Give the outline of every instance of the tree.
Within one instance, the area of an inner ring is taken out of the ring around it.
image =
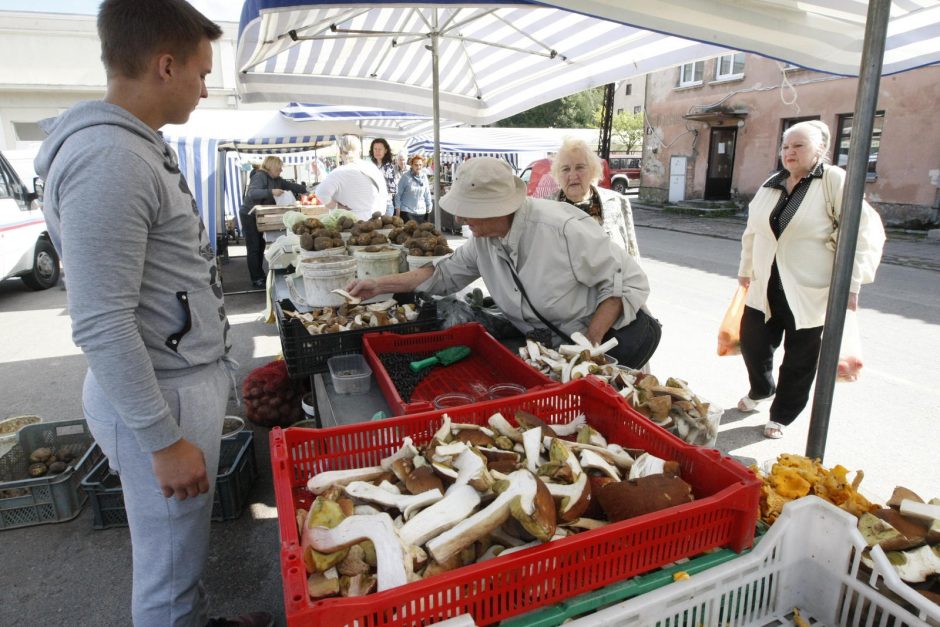
[[[642,144],[644,129],[643,113],[630,113],[622,112],[612,116],[611,143],[611,149],[616,151],[630,153],[639,152]],[[600,127],[600,112],[598,112],[595,121]]]
[[[597,128],[596,118],[603,101],[603,87],[598,87],[568,96],[533,108],[497,122],[494,126],[524,128]]]

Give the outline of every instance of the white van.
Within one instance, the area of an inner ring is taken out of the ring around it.
[[[41,207],[41,187],[36,189],[38,180],[34,176],[29,182],[29,188],[25,185],[17,171],[4,155],[0,152],[0,280],[18,277],[30,288],[36,290],[47,289],[57,284],[60,276],[60,265],[58,255],[50,240]]]

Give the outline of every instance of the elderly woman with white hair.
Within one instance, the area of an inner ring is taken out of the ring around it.
[[[764,183],[750,203],[747,227],[743,235],[739,269],[739,284],[748,289],[740,331],[741,351],[748,373],[750,390],[737,404],[740,411],[754,411],[760,402],[772,398],[770,417],[763,430],[764,437],[775,439],[782,437],[783,427],[792,423],[805,408],[816,372],[833,265],[839,211],[843,192],[845,170],[825,163],[830,141],[829,129],[823,122],[813,120],[796,124],[784,132],[780,154],[783,168]],[[857,248],[853,268],[848,307],[856,310],[861,285],[873,281],[881,256],[885,236],[880,217],[868,203],[863,201]],[[776,385],[773,376],[774,352],[783,340],[784,354]]]
[[[357,136],[351,135],[344,135],[337,142],[340,154],[341,166],[331,171],[315,189],[316,196],[330,209],[339,208],[351,211],[358,219],[367,220],[376,212],[384,214],[386,210],[388,190],[386,182],[382,174],[372,161],[360,159],[361,151],[361,144]]]
[[[628,197],[613,191],[599,187],[597,183],[603,173],[603,166],[600,159],[584,140],[566,137],[552,162],[551,174],[560,187],[554,196],[555,200],[568,203],[578,208],[598,222],[608,234],[614,243],[626,250],[633,257],[639,260],[640,256],[636,236],[631,206]]]
[[[440,201],[440,207],[468,225],[474,236],[448,257],[407,273],[351,281],[346,290],[365,299],[379,294],[420,290],[435,294],[454,294],[481,276],[498,308],[524,334],[538,328],[547,329],[568,344],[577,331],[597,346],[616,337],[618,345],[608,352],[623,364],[639,369],[648,361],[658,345],[661,334],[660,326],[643,308],[649,294],[649,281],[635,259],[613,242],[596,221],[569,204],[526,197],[526,187],[505,161],[489,157],[476,157],[463,164],[450,191]]]

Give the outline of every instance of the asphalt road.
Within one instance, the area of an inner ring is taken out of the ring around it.
[[[940,403],[940,365],[940,294],[936,288],[938,273],[929,269],[882,264],[876,283],[863,291],[860,318],[867,369],[858,383],[837,385],[825,463],[864,470],[863,493],[883,501],[897,483],[905,485],[927,498],[940,495],[935,449]],[[0,531],[0,625],[129,625],[130,543],[126,527],[94,532],[90,507],[86,506],[73,522]],[[651,364],[655,375],[683,377],[700,394],[723,407],[733,408],[748,386],[741,358],[715,356],[715,338],[720,320],[733,291],[738,245],[733,240],[641,226],[637,231],[653,290],[649,306],[664,324],[663,341]],[[15,280],[0,283],[0,415],[40,414],[48,421],[81,418],[80,390],[86,363],[71,341],[64,289],[60,286],[44,292],[31,292]],[[250,508],[239,520],[213,524],[207,582],[214,614],[228,614],[264,608],[283,616],[276,515],[265,429],[255,429],[257,458],[261,476],[252,493]],[[717,447],[747,463],[762,462],[784,452],[804,452],[809,410],[778,441],[765,440],[760,433],[767,412],[747,416],[732,408],[724,412]],[[255,321],[264,301],[259,293],[226,297],[235,336],[235,358],[241,362],[239,380],[280,351],[275,327]]]

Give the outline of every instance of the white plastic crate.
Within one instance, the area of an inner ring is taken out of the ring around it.
[[[793,625],[793,609],[798,608],[801,616],[811,625],[841,626],[874,625],[887,627],[940,625],[940,607],[925,599],[900,580],[879,547],[872,551],[875,568],[867,581],[858,578],[861,553],[866,544],[856,527],[857,518],[812,495],[787,504],[778,520],[750,553],[696,575],[568,623],[568,627],[628,626],[659,627],[729,625],[735,627]],[[875,586],[885,588],[914,608],[914,614],[881,593]]]

